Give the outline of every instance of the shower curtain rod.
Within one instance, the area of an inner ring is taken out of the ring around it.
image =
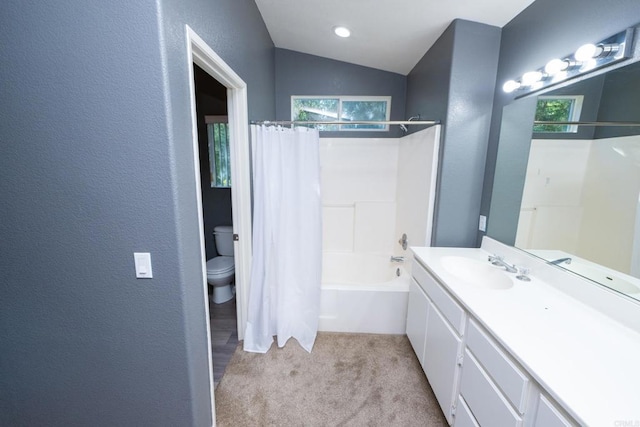
[[[577,125],[594,126],[613,127],[617,126],[626,127],[636,127],[640,126],[640,122],[605,122],[607,121],[599,122],[575,121],[534,121],[534,125]]]
[[[262,121],[251,121],[250,124],[263,125],[435,125],[440,124],[440,120],[426,120],[420,121],[416,120],[412,121],[269,121],[266,120]]]

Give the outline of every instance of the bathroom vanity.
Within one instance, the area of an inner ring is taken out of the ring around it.
[[[581,299],[571,294],[571,287],[593,286],[590,282],[563,271],[521,251],[485,238],[482,249],[452,248],[412,248],[414,253],[407,319],[407,335],[449,424],[456,426],[525,426],[546,427],[579,425],[598,426],[640,425],[640,329],[633,319],[640,318],[640,305],[603,289],[596,289],[594,298]],[[488,257],[499,253],[508,262],[530,269],[529,281],[515,279],[520,273],[508,273],[505,268],[488,263]]]

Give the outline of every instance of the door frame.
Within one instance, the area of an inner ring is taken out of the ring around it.
[[[192,145],[194,160],[194,180],[197,188],[196,201],[198,210],[199,242],[202,261],[202,285],[206,302],[208,297],[208,286],[206,278],[206,262],[199,154],[199,148],[194,77],[194,63],[227,88],[227,99],[232,188],[231,188],[233,233],[238,236],[234,240],[234,252],[238,339],[243,340],[246,326],[248,299],[248,286],[250,277],[252,256],[250,147],[249,142],[247,84],[186,24],[186,36],[190,94],[192,133]],[[214,385],[208,305],[205,303],[208,340],[209,371],[212,397]]]

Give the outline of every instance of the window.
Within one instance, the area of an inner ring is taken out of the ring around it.
[[[291,96],[292,120],[305,121],[388,121],[390,116],[390,109],[391,97],[346,97]],[[388,125],[382,124],[378,125],[372,124],[355,124],[351,125],[315,125],[319,131],[350,131],[357,130],[384,131],[388,130]]]
[[[209,154],[210,172],[211,188],[227,188],[231,187],[230,154],[229,141],[228,120],[227,116],[205,116],[205,120],[207,127],[208,149]]]
[[[583,99],[583,95],[577,95],[573,96],[539,96],[535,116],[535,121],[579,121]],[[573,133],[577,132],[577,125],[538,124],[533,126],[533,133]]]

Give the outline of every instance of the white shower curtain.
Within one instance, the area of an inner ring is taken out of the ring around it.
[[[280,127],[251,125],[254,203],[253,222],[253,259],[249,296],[247,324],[244,341],[244,351],[264,353],[268,351],[276,334],[278,346],[283,347],[289,338],[294,337],[306,351],[311,352],[317,332],[319,314],[322,248],[319,148],[319,135],[317,130],[304,128],[289,129]]]

